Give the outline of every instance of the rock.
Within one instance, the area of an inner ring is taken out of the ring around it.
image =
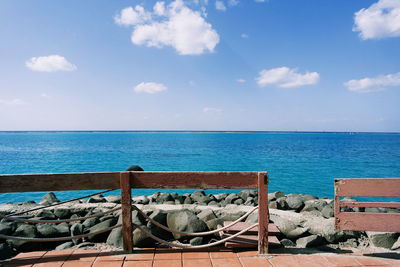
[[[89,229],[89,233],[92,233],[104,230],[107,228],[112,226],[115,225],[115,219],[111,219],[104,221],[95,225],[90,228]],[[88,236],[88,240],[96,242],[101,242],[105,241],[106,238],[111,230],[106,232],[89,237]]]
[[[56,196],[53,192],[50,192],[44,195],[39,203],[40,204],[45,206],[58,202],[60,202]]]
[[[217,218],[212,209],[206,209],[202,211],[198,214],[197,215],[198,218],[206,223],[210,220],[213,219]]]
[[[106,220],[116,218],[112,215],[107,215],[105,216],[101,217],[100,216],[99,221],[102,222]]]
[[[206,205],[211,206],[220,206],[220,204],[216,201],[211,201]]]
[[[282,192],[278,191],[279,192],[268,193],[268,199],[269,201],[278,199],[279,198],[283,197],[286,195]]]
[[[300,238],[296,241],[296,246],[300,248],[307,248],[319,246],[324,244],[324,239],[321,237],[317,235],[313,235],[309,236]]]
[[[121,202],[121,196],[106,196],[105,198],[107,202],[118,204],[122,203]],[[144,204],[149,204],[148,203],[148,202],[146,203]],[[143,204],[145,203],[142,203],[139,204]]]
[[[366,208],[365,207],[364,212],[375,213],[385,213],[388,211],[384,208]]]
[[[193,202],[192,198],[190,197],[186,197],[184,200],[183,204],[192,204]]]
[[[71,230],[71,236],[77,236],[83,234],[83,225],[80,223],[74,223],[71,227],[70,232]],[[80,239],[72,239],[72,241],[75,245],[80,243],[82,242],[82,238],[78,238]]]
[[[154,244],[154,240],[150,238],[143,232],[140,229],[136,228],[133,232],[133,246],[138,247],[152,247]],[[150,233],[150,229],[148,227],[144,226],[143,225],[143,229]]]
[[[258,213],[254,212],[252,213],[246,218],[245,222],[253,223],[257,223],[258,221]]]
[[[240,198],[236,200],[232,203],[238,205],[242,205],[244,203],[243,199]]]
[[[203,237],[196,237],[191,239],[190,238],[189,244],[193,246],[200,245],[203,243]]]
[[[89,218],[87,219],[82,223],[85,228],[89,228],[93,226],[98,223],[99,223],[99,219],[96,217],[94,218]]]
[[[56,216],[49,210],[43,209],[38,213],[37,212],[36,217],[40,217],[38,218],[45,220],[49,220],[56,219]]]
[[[286,201],[286,197],[281,197],[276,200],[277,206],[277,208],[283,210],[287,210],[289,207],[287,202]]]
[[[238,196],[245,201],[250,197],[255,197],[257,194],[258,193],[254,190],[244,190],[240,192],[239,191]]]
[[[6,235],[10,235],[13,231],[13,227],[11,223],[0,223],[0,234]]]
[[[70,242],[66,242],[59,245],[54,249],[56,250],[62,250],[70,248],[74,246],[74,244],[71,240]]]
[[[0,260],[6,259],[10,258],[15,255],[14,251],[11,248],[7,243],[0,243]]]
[[[303,196],[303,200],[304,202],[309,200],[318,199],[316,196],[309,194],[307,194]]]
[[[57,230],[53,225],[47,224],[37,224],[36,227],[37,232],[43,237],[55,237],[58,235],[58,231]]]
[[[204,191],[203,190],[199,190],[194,192],[190,195],[191,197],[194,201],[197,201],[197,199],[206,195]]]
[[[327,205],[322,209],[321,213],[324,218],[330,218],[334,217],[334,211],[332,207],[328,205]]]
[[[58,224],[53,227],[57,230],[57,235],[60,236],[69,236],[70,234],[70,229],[68,224],[66,223],[60,223],[62,224]]]
[[[399,237],[396,242],[392,245],[391,249],[393,250],[397,250],[400,249],[400,237]]]
[[[207,204],[212,201],[212,198],[208,196],[201,196],[203,197],[199,197],[197,200],[198,203],[201,204]]]
[[[297,225],[292,222],[289,220],[276,216],[272,216],[271,219],[285,237],[291,239],[296,239],[300,237],[305,235],[307,233],[308,229]]]
[[[77,247],[77,249],[85,247],[90,247],[95,246],[95,244],[91,242],[84,242],[78,245],[77,245],[76,249]]]
[[[392,247],[398,239],[399,235],[399,233],[385,232],[375,232],[367,231],[366,233],[368,237],[372,244],[376,247],[380,247],[384,248],[391,249]]]
[[[268,206],[270,208],[274,209],[278,209],[278,206],[276,201],[269,201]]]
[[[285,239],[280,240],[281,245],[285,247],[295,247],[296,245],[294,242],[288,239],[284,238]]]
[[[37,228],[33,225],[26,224],[22,224],[18,226],[13,235],[23,237],[34,238],[38,237],[36,229]],[[34,248],[34,243],[32,242],[16,240],[7,240],[8,245],[15,248],[19,251],[23,251],[30,250]]]
[[[174,199],[171,195],[170,193],[160,193],[159,197],[156,199],[156,203],[161,204],[166,202],[171,201],[174,203],[175,203]]]
[[[318,235],[323,237],[330,243],[337,243],[345,240],[350,237],[354,237],[352,235],[353,231],[339,231],[335,229],[334,222],[334,218],[326,219],[322,217],[308,216],[305,221],[304,220],[303,226],[309,228],[309,232],[314,235]]]
[[[239,212],[235,213],[227,213],[221,214],[220,220],[221,218],[224,221],[234,221],[238,219],[244,215],[246,213],[244,212]]]
[[[149,221],[147,224],[148,229],[150,230],[152,234],[162,239],[166,240],[171,238],[171,233],[167,231],[160,228],[161,227],[156,226],[152,223]],[[155,221],[165,226],[167,226],[167,214],[165,211],[159,210],[155,210],[149,217]]]
[[[233,202],[239,198],[237,194],[231,193],[233,194],[229,194],[225,199],[225,201],[228,205],[229,204],[235,203]]]
[[[286,198],[286,202],[290,210],[291,209],[297,211],[301,210],[304,206],[303,198],[301,196],[297,195],[291,195]]]
[[[313,200],[308,200],[304,202],[305,206],[303,207],[302,212],[305,211],[310,211],[315,210],[322,211],[322,210],[327,204],[327,202],[323,200],[317,199]]]
[[[58,208],[56,209],[55,209],[53,213],[54,213],[55,216],[61,219],[64,219],[69,217],[71,213],[69,209],[63,208]]]
[[[217,229],[218,226],[223,226],[224,222],[224,221],[218,218],[214,218],[216,219],[212,219],[206,222],[207,226],[210,230],[214,230]]]
[[[90,197],[87,201],[87,203],[103,203],[108,201],[101,195],[95,195],[97,196]]]
[[[122,230],[122,228],[120,227],[118,228],[116,228],[111,231],[106,241],[107,244],[112,246],[119,247],[123,247]]]
[[[344,248],[357,248],[358,246],[358,242],[356,238],[351,238],[349,239],[344,242],[339,242],[339,247]]]
[[[185,232],[198,232],[207,231],[207,227],[206,223],[201,220],[196,216],[194,212],[193,212],[186,209],[184,210],[179,210],[171,212],[168,213],[167,218],[167,224],[169,228],[176,231]],[[176,239],[180,239],[185,236],[183,236],[178,234],[173,234],[174,238]]]

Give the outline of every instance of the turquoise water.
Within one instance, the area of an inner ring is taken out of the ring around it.
[[[333,178],[370,177],[400,177],[400,134],[370,133],[290,133],[240,132],[228,133],[220,132],[21,132],[0,132],[0,174],[90,172],[119,171],[126,169],[129,165],[138,164],[148,171],[266,171],[270,173],[269,192],[278,190],[288,193],[308,193],[320,196],[333,197]],[[39,200],[43,193],[20,193],[18,194],[0,194],[0,202],[7,202],[31,200]],[[58,192],[59,199],[67,199],[83,195],[87,192]],[[149,194],[157,190],[134,190],[134,195]]]

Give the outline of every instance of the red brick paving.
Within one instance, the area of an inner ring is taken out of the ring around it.
[[[131,267],[188,267],[192,266],[199,267],[256,267],[260,266],[271,267],[313,267],[324,266],[322,267],[345,266],[385,266],[400,267],[400,260],[363,256],[352,254],[271,254],[266,257],[258,257],[255,251],[212,250],[192,251],[184,251],[169,249],[145,249],[141,250],[136,250],[131,254],[126,254],[106,251],[94,250],[84,250],[42,251],[25,253],[21,253],[3,266],[10,267],[20,267],[24,266],[35,267]]]

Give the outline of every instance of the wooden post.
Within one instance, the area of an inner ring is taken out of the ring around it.
[[[258,238],[258,255],[264,255],[268,253],[268,226],[269,222],[268,207],[268,199],[267,195],[268,189],[268,176],[266,172],[259,172],[258,175],[258,221],[259,225]]]
[[[131,191],[130,172],[121,172],[120,175],[121,198],[122,218],[122,226],[123,246],[125,253],[132,253],[133,249],[132,216],[132,204]]]
[[[338,196],[338,186],[339,180],[334,179],[334,192],[335,190],[334,197],[334,209],[335,227],[336,229],[340,229],[338,228],[339,223],[340,203],[340,196]]]

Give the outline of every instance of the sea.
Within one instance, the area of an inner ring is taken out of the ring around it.
[[[280,191],[287,193],[300,193],[332,198],[334,194],[334,178],[371,178],[400,177],[400,134],[396,133],[289,132],[133,132],[0,132],[0,174],[57,173],[122,171],[131,165],[139,165],[146,171],[267,171],[269,175],[269,192]],[[30,201],[39,201],[45,192],[0,193],[0,203]],[[143,190],[133,189],[133,195],[149,195],[155,192],[176,192],[180,193],[191,192],[197,189],[169,189],[161,190],[156,188]],[[63,191],[55,193],[61,201],[85,195],[97,191]],[[214,190],[206,190],[210,193],[235,192],[239,190]],[[120,192],[107,193],[113,195]]]

